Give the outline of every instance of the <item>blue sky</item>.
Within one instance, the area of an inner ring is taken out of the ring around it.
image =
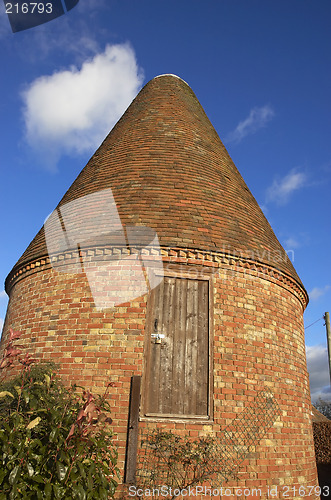
[[[2,284],[10,270],[90,157],[142,86],[158,74],[173,73],[183,78],[192,88],[284,247],[294,258],[294,265],[310,295],[310,303],[305,313],[305,326],[319,320],[306,331],[307,356],[313,396],[331,397],[323,314],[331,309],[330,250],[331,246],[330,215],[331,163],[330,121],[331,45],[330,23],[331,7],[329,0],[281,0],[265,2],[261,0],[139,0],[80,0],[79,4],[67,14],[39,27],[13,34],[1,2],[0,7],[0,51],[1,73],[0,125],[1,213],[0,280]],[[4,319],[8,298],[0,285],[0,319]]]

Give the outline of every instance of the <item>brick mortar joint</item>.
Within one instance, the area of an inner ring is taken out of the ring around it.
[[[175,263],[178,262],[183,264],[185,260],[187,265],[198,265],[202,266],[207,265],[219,269],[232,269],[238,271],[243,270],[246,274],[259,276],[262,273],[261,277],[277,284],[288,290],[298,297],[304,310],[308,303],[308,294],[301,284],[296,281],[290,276],[277,268],[263,262],[246,257],[240,256],[240,257],[230,253],[179,247],[140,247],[137,245],[134,247],[115,246],[109,247],[109,246],[90,248],[85,248],[78,251],[70,251],[60,252],[50,257],[47,255],[40,257],[29,262],[22,263],[18,268],[14,267],[7,277],[5,283],[5,289],[9,296],[11,290],[15,283],[19,281],[30,271],[33,273],[51,268],[54,263],[59,263],[63,264],[67,261],[73,258],[86,256],[99,258],[103,256],[109,257],[114,256],[117,260],[122,257],[126,258],[129,256],[140,256],[144,259],[161,257],[163,262]]]

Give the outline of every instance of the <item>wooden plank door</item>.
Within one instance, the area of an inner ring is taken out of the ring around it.
[[[146,393],[145,416],[153,416],[208,417],[209,383],[209,284],[207,280],[170,277],[165,277],[159,286],[152,290],[149,303],[149,320],[146,371]]]

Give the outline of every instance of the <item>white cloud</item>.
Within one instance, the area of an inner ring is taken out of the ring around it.
[[[3,291],[0,291],[0,299],[5,298],[7,298],[7,292],[6,294],[5,290],[1,290]]]
[[[288,237],[284,242],[286,248],[288,249],[292,249],[300,247],[300,242],[299,244],[298,240],[293,237]]]
[[[331,287],[328,285],[325,286],[321,288],[317,287],[315,287],[309,292],[309,296],[312,301],[317,300],[322,296],[328,292],[328,289],[329,291]]]
[[[319,397],[326,400],[331,398],[330,380],[327,348],[322,345],[316,345],[314,346],[306,346],[307,363],[309,375],[311,396],[314,403]]]
[[[0,332],[2,332],[4,322],[3,318],[0,318]]]
[[[305,173],[297,171],[297,169],[293,169],[281,179],[275,179],[272,184],[267,190],[266,194],[266,198],[267,202],[274,202],[279,205],[283,205],[287,203],[292,193],[303,187],[307,184],[307,176]]]
[[[142,83],[143,77],[138,67],[133,50],[128,44],[122,45],[107,45],[105,51],[84,62],[80,68],[73,66],[69,69],[57,72],[50,76],[43,76],[32,82],[22,95],[24,102],[24,117],[27,143],[37,151],[48,155],[49,167],[51,162],[55,163],[62,154],[77,154],[94,151],[99,145],[136,95]]]
[[[238,124],[234,131],[230,132],[226,137],[225,142],[230,142],[239,143],[242,139],[248,135],[253,134],[263,127],[272,119],[274,115],[274,110],[268,105],[261,107],[256,107],[251,110],[248,117],[242,121]]]

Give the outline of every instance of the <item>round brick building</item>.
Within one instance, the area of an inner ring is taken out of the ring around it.
[[[66,382],[78,381],[95,392],[101,391],[111,379],[114,383],[111,404],[121,467],[128,484],[148,473],[149,463],[139,460],[142,439],[153,428],[170,430],[179,435],[210,436],[219,444],[219,468],[227,491],[224,498],[281,498],[310,498],[318,496],[313,488],[317,482],[310,409],[311,405],[304,342],[303,313],[308,301],[307,293],[291,263],[191,89],[184,81],[174,75],[162,75],[149,82],[141,91],[71,186],[7,277],[6,290],[10,297],[1,346],[6,342],[9,328],[22,332],[21,342],[34,357],[57,361]]]

